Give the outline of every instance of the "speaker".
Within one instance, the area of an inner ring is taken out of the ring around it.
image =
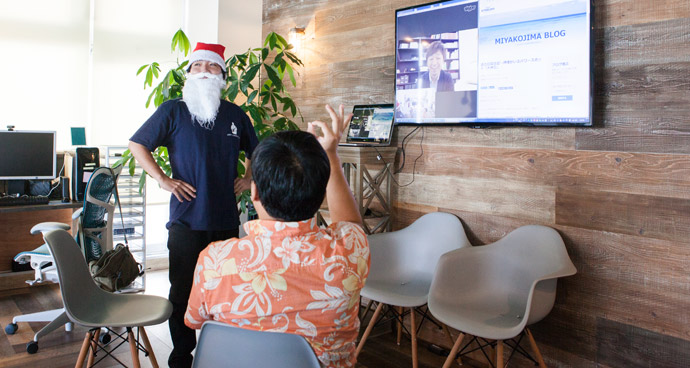
[[[68,177],[60,177],[60,184],[62,196],[62,202],[66,203],[71,201],[70,194],[70,188],[69,183],[70,181]]]
[[[73,199],[76,201],[82,201],[84,197],[86,186],[94,170],[100,166],[100,157],[98,148],[92,147],[81,147],[76,149],[76,153],[73,159],[72,187]]]

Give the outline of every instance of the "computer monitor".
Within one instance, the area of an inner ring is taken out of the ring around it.
[[[56,131],[0,131],[0,180],[22,180],[45,179],[54,179],[56,175]]]

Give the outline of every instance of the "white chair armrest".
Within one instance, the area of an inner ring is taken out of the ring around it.
[[[70,225],[64,223],[56,222],[43,222],[33,226],[30,232],[33,235],[37,235],[37,234],[49,231],[61,229],[66,231],[70,229]]]
[[[72,217],[72,219],[73,221],[77,219],[81,215],[83,208],[83,207],[73,212]]]

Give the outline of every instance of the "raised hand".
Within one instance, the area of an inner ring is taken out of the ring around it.
[[[344,114],[344,107],[341,103],[338,114],[330,105],[326,105],[325,107],[331,118],[331,124],[329,125],[320,121],[309,122],[307,131],[316,136],[324,149],[328,154],[335,153],[339,142],[353,115],[351,113],[346,116]],[[321,129],[323,136],[317,135],[316,130],[317,127]]]

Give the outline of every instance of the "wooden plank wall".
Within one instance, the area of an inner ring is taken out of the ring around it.
[[[515,128],[477,130],[460,127],[427,127],[408,138],[405,167],[395,178],[406,187],[394,188],[395,228],[401,228],[428,211],[446,211],[460,216],[474,245],[496,241],[515,228],[527,224],[542,224],[556,228],[565,240],[569,252],[580,273],[560,282],[556,306],[550,315],[532,329],[549,366],[606,367],[690,367],[690,2],[686,0],[596,0],[595,126],[587,128]],[[306,65],[300,71],[297,88],[291,91],[307,122],[324,117],[323,104],[345,104],[394,102],[394,10],[424,1],[362,0],[264,0],[263,32],[275,31],[285,35],[292,26],[307,26],[307,35],[299,52]],[[395,137],[397,146],[413,128],[398,126]],[[531,366],[523,360],[516,365]]]

